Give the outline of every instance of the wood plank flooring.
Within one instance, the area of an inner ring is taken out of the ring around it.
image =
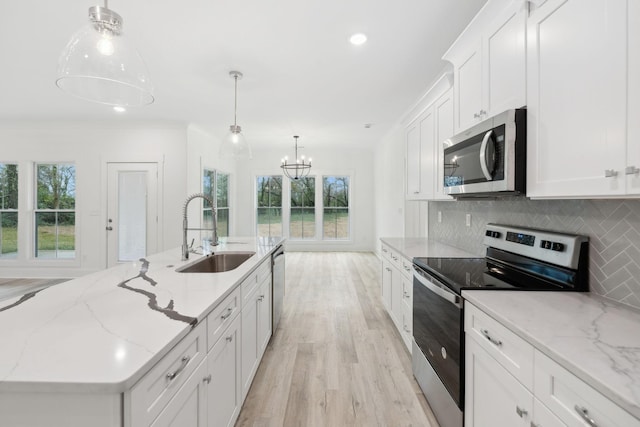
[[[380,260],[371,253],[292,253],[286,254],[286,289],[283,314],[278,328],[267,349],[237,422],[236,426],[276,427],[347,426],[406,426],[439,427],[412,374],[410,355],[382,304],[380,293]]]

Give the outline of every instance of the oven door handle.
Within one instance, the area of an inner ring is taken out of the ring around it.
[[[481,144],[480,151],[480,164],[483,174],[488,181],[492,181],[493,179],[492,173],[489,170],[489,166],[487,163],[486,149],[490,138],[494,130],[489,130],[484,136]],[[493,169],[495,165],[491,165],[491,169]]]
[[[462,308],[460,301],[461,300],[460,296],[451,291],[444,287],[444,285],[439,285],[435,283],[437,280],[432,278],[430,279],[426,277],[422,272],[418,270],[414,267],[412,267],[413,273],[414,278],[431,291],[448,302],[454,305],[459,308]]]

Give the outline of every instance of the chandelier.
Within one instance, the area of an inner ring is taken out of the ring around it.
[[[123,21],[120,15],[108,8],[107,0],[104,0],[104,6],[94,6],[89,9],[88,22],[73,35],[59,59],[56,83],[60,89],[78,98],[118,107],[149,105],[154,102],[153,89],[145,63],[136,49],[127,39],[122,31]]]
[[[299,136],[294,136],[295,142],[295,160],[293,163],[289,163],[287,155],[281,161],[281,167],[284,173],[289,179],[294,180],[298,180],[305,177],[309,174],[311,167],[311,163],[312,159],[305,160],[305,156],[298,157],[298,140]]]

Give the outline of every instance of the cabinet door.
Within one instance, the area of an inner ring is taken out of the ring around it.
[[[420,137],[420,199],[431,199],[433,196],[435,172],[434,166],[436,162],[434,154],[435,138],[436,137],[435,128],[436,122],[433,108],[429,108],[419,119]]]
[[[257,333],[258,355],[258,360],[261,360],[271,337],[272,333],[271,288],[271,277],[265,278],[258,291],[258,298]]]
[[[153,427],[202,427],[206,426],[207,409],[206,406],[206,383],[207,361],[203,360],[199,366],[184,384],[151,425]]]
[[[565,423],[564,423],[557,417],[545,406],[536,398],[534,396],[534,420],[531,425],[531,427],[567,427]]]
[[[208,371],[211,376],[208,386],[207,394],[208,422],[208,427],[229,427],[234,425],[242,405],[241,374],[240,316],[237,316],[210,351],[207,358]]]
[[[465,364],[465,427],[529,427],[532,419],[533,403],[533,395],[511,375],[472,338],[466,335]]]
[[[244,401],[250,387],[257,368],[258,358],[258,342],[257,338],[258,328],[258,309],[257,292],[250,297],[252,301],[248,301],[242,310],[241,338],[242,346],[241,358],[242,362],[241,368],[242,382],[242,400]]]
[[[626,2],[613,0],[587,0],[583,1],[549,0],[532,12],[528,22],[528,130],[527,195],[531,197],[577,197],[619,195],[625,193],[626,118]]]
[[[406,197],[408,199],[419,199],[420,191],[420,131],[418,122],[414,122],[406,129],[406,181],[407,190]]]
[[[391,299],[391,315],[396,327],[400,331],[402,331],[403,325],[403,293],[402,276],[400,272],[394,267],[392,267],[392,271],[391,292],[392,292]]]
[[[481,117],[482,103],[482,60],[481,43],[479,40],[468,52],[459,64],[454,67],[454,86],[456,102],[455,105],[455,119],[456,133],[460,132],[470,127],[479,121]]]
[[[388,312],[391,312],[391,301],[392,297],[391,293],[392,275],[392,269],[389,261],[383,258],[382,265],[382,300],[384,305]]]
[[[434,107],[434,110],[437,122],[436,129],[436,136],[435,143],[433,148],[434,152],[434,162],[433,170],[435,171],[434,184],[434,189],[433,200],[453,200],[452,196],[444,194],[444,141],[454,135],[454,113],[452,89],[449,89],[446,93],[439,98]]]
[[[521,107],[526,105],[526,22],[528,9],[525,1],[514,1],[487,27],[483,39],[483,105],[488,117],[504,112],[508,109]]]
[[[627,115],[628,119],[627,152],[627,165],[629,174],[627,176],[627,193],[635,195],[640,194],[640,173],[636,173],[636,168],[640,168],[640,119],[640,76],[640,2],[636,1],[628,1],[628,73],[628,110]]]

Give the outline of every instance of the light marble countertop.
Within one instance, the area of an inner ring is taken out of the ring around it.
[[[527,341],[542,352],[636,417],[640,419],[640,312],[589,293],[506,291],[490,291],[473,290],[462,292],[463,297]]]
[[[177,248],[147,257],[144,261],[128,263],[27,294],[0,302],[0,391],[85,392],[103,393],[122,392],[130,387],[138,380],[198,323],[268,256],[284,239],[246,238],[230,238],[228,242],[213,248],[214,252],[233,251],[253,251],[257,253],[236,269],[222,273],[177,273],[175,269],[202,256],[191,254],[189,261],[181,261],[181,249]]]
[[[472,258],[478,258],[478,256],[463,250],[432,240],[425,238],[381,238],[380,240],[402,254],[406,258],[411,260],[415,257]]]

